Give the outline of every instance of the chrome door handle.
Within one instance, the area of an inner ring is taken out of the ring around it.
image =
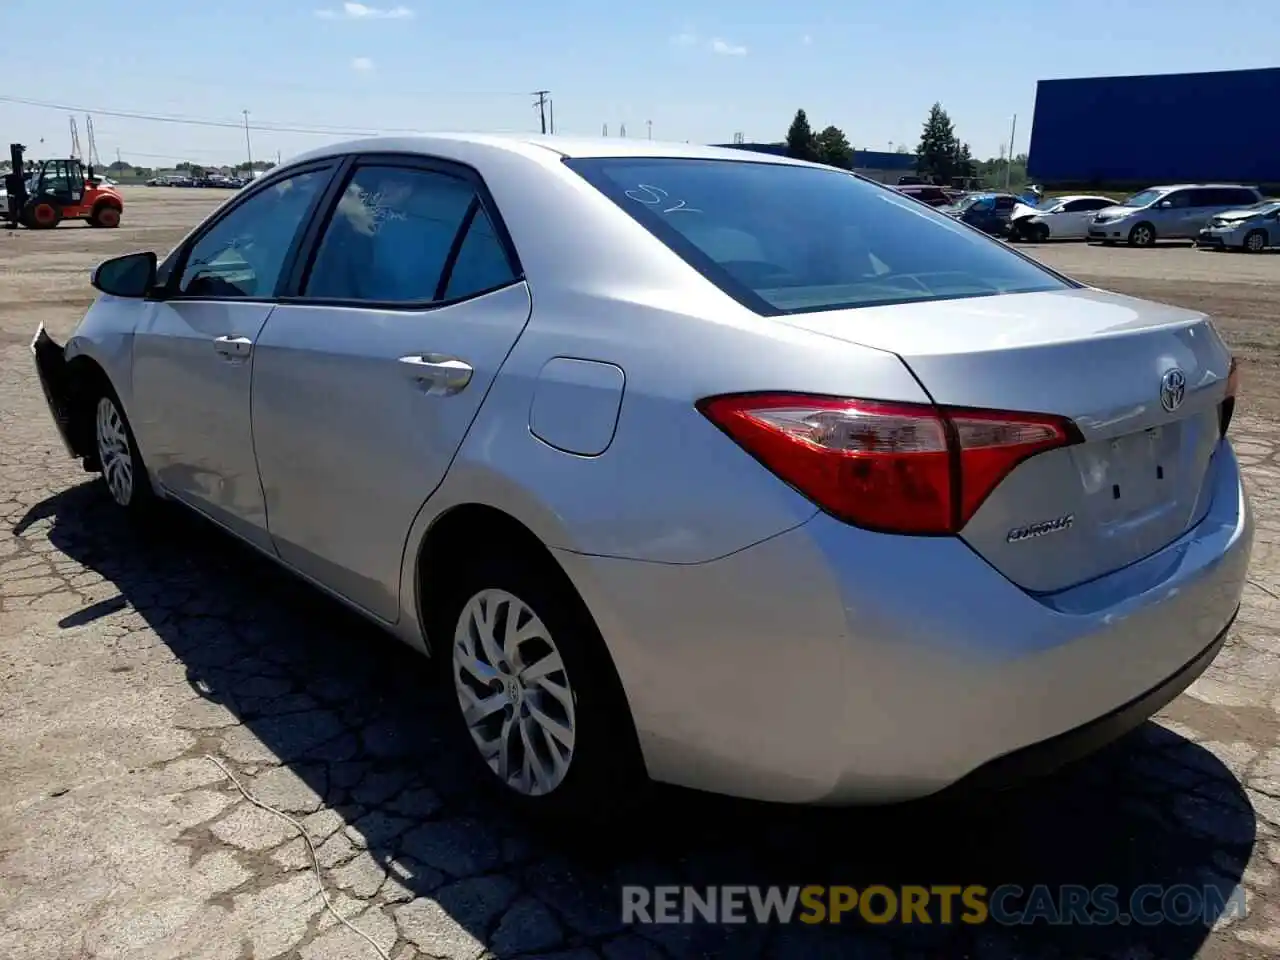
[[[398,362],[407,366],[413,379],[426,387],[428,393],[438,395],[449,395],[456,394],[467,386],[471,380],[474,371],[471,365],[455,357],[433,353],[400,357]]]
[[[219,336],[213,340],[215,351],[221,355],[230,359],[241,359],[247,357],[252,349],[253,341],[246,337]]]

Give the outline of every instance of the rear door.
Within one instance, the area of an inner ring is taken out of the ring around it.
[[[495,376],[528,320],[532,304],[513,248],[480,176],[468,168],[418,157],[370,156],[358,159],[325,221],[318,227],[312,264],[301,264],[291,297],[274,310],[255,346],[252,416],[258,464],[273,543],[283,560],[385,621],[398,615],[400,567],[407,534],[419,509],[443,478]]]

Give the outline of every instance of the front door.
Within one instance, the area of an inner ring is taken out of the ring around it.
[[[273,308],[276,288],[291,261],[301,229],[331,176],[332,168],[324,165],[280,180],[247,197],[210,225],[178,260],[178,268],[163,298],[150,306],[134,337],[133,418],[140,451],[161,485],[170,493],[259,546],[270,548],[263,499],[255,463],[250,412],[250,388],[255,342]]]
[[[253,428],[271,535],[280,558],[379,618],[393,622],[398,614],[401,562],[408,532],[418,511],[443,478],[497,372],[527,322],[532,304],[511,250],[495,227],[494,209],[474,175],[444,164],[370,157],[357,166],[322,235],[314,263],[296,301],[277,306],[257,340],[253,373]]]

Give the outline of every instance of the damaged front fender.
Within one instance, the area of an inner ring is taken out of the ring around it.
[[[53,340],[41,322],[31,342],[30,348],[47,405],[64,447],[70,456],[81,459],[87,467],[95,459],[91,433],[84,429],[77,414],[83,391],[82,379],[66,358],[64,347]]]

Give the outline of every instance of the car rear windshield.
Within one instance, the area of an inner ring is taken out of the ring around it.
[[[752,310],[767,315],[1063,289],[1072,284],[973,229],[902,194],[839,170],[751,161],[646,157],[567,159],[565,163],[624,210],[703,275]]]

